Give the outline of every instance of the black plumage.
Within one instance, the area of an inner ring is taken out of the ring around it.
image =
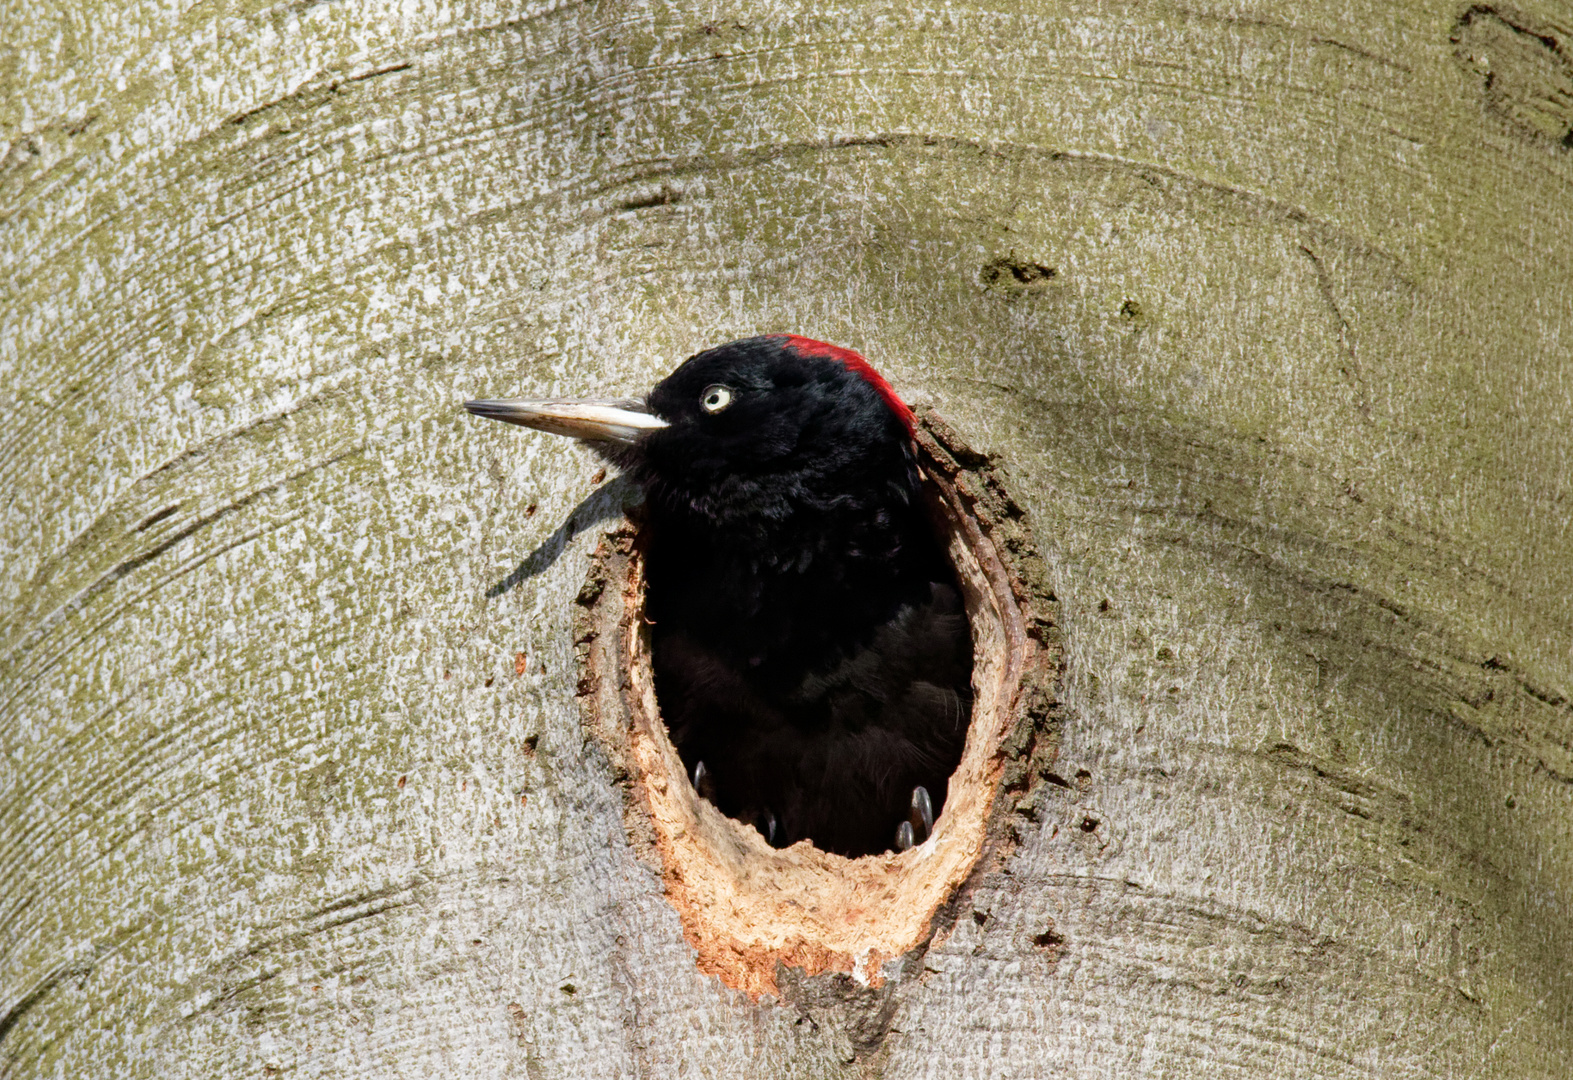
[[[921,842],[944,801],[948,779],[959,759],[970,715],[970,632],[956,581],[922,504],[910,412],[878,374],[857,354],[793,335],[751,338],[698,353],[656,386],[643,403],[618,402],[622,424],[650,425],[608,436],[603,446],[644,488],[648,510],[647,601],[657,698],[670,733],[700,792],[727,814],[754,825],[777,847],[806,838],[825,850],[856,856]],[[588,432],[500,412],[505,403],[471,403],[472,411],[585,437]]]

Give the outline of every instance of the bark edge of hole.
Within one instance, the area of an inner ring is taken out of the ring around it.
[[[1058,745],[1062,651],[1053,589],[1020,505],[991,458],[972,449],[931,408],[919,407],[916,435],[927,494],[961,582],[974,637],[974,706],[966,747],[932,838],[908,852],[850,859],[820,851],[803,842],[780,851],[696,795],[656,709],[643,607],[643,561],[636,512],[604,534],[575,608],[575,639],[579,671],[578,698],[586,730],[605,751],[624,796],[624,821],[634,853],[659,874],[701,971],[752,997],[779,996],[777,965],[800,968],[807,976],[836,971],[877,987],[883,964],[922,946],[948,927],[979,875],[999,869],[1035,817],[1036,801]]]

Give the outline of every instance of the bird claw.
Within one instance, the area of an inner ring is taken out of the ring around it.
[[[693,779],[693,785],[697,795],[715,804],[715,786],[714,781],[703,761],[699,761],[694,768]]]
[[[905,851],[926,840],[932,832],[934,819],[931,799],[925,787],[920,784],[913,789],[910,801],[908,816],[897,827],[895,845],[897,852]]]
[[[785,833],[774,813],[768,810],[764,810],[755,815],[754,825],[772,848],[787,847]],[[702,760],[695,764],[691,781],[698,796],[716,804],[716,789],[714,776]]]
[[[909,819],[912,823],[919,844],[928,838],[933,829],[934,817],[931,798],[925,786],[919,785],[914,787],[910,803]]]

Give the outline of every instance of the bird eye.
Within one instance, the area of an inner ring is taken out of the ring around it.
[[[723,410],[731,403],[732,394],[729,388],[720,384],[714,384],[705,388],[701,397],[701,405],[706,412],[714,414]]]

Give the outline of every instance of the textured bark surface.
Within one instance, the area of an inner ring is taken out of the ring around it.
[[[673,1076],[1566,1076],[1573,1040],[1573,14],[1565,3],[846,4],[598,2],[530,6],[509,0],[239,4],[5,0],[0,16],[0,1068],[5,1076]],[[1061,776],[1013,858],[979,886],[951,931],[876,989],[781,973],[782,999],[755,1004],[699,972],[657,875],[629,849],[618,787],[576,713],[572,613],[596,530],[624,495],[583,451],[462,416],[462,397],[640,390],[697,347],[782,329],[851,345],[1007,466],[1050,564],[1068,652]]]

